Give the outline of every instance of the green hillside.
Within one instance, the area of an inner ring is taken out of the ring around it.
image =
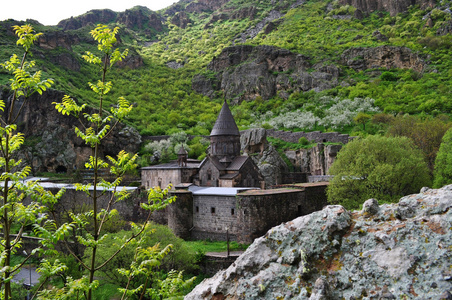
[[[113,24],[121,27],[120,34],[122,45],[142,57],[144,65],[136,69],[127,67],[115,70],[111,78],[116,83],[110,99],[123,95],[131,102],[136,103],[136,108],[129,122],[143,134],[154,135],[168,134],[182,130],[192,134],[208,134],[221,107],[223,96],[220,92],[212,99],[194,92],[191,85],[193,76],[200,73],[210,76],[216,76],[205,66],[226,47],[240,44],[277,46],[308,57],[311,64],[337,65],[340,69],[339,86],[319,92],[301,92],[287,91],[288,97],[276,96],[270,99],[257,98],[243,102],[233,107],[233,112],[240,127],[261,126],[295,130],[308,129],[336,130],[350,132],[354,126],[350,119],[337,123],[324,121],[338,117],[327,113],[327,109],[340,111],[339,106],[346,106],[345,98],[350,102],[367,98],[370,105],[367,109],[354,105],[343,107],[353,116],[362,111],[371,114],[382,112],[395,115],[399,113],[430,115],[450,114],[452,103],[451,91],[452,81],[452,34],[446,29],[451,26],[450,1],[442,1],[436,7],[422,10],[418,7],[410,7],[409,11],[391,17],[388,12],[373,12],[358,19],[355,15],[356,8],[347,5],[342,6],[336,1],[309,1],[297,6],[294,0],[277,1],[275,6],[271,0],[251,1],[231,0],[223,8],[191,13],[183,8],[191,3],[187,1],[180,2],[177,14],[185,13],[189,20],[185,29],[171,24],[175,9],[170,9],[157,12],[164,20],[163,29],[157,32],[148,28],[128,28],[122,24]],[[92,25],[75,30],[65,30],[65,34],[76,36],[80,40],[69,49],[62,47],[51,49],[37,48],[33,57],[41,64],[45,64],[45,75],[55,79],[55,88],[62,90],[83,102],[95,103],[85,82],[96,79],[96,71],[81,60],[82,51],[97,51],[87,35]],[[358,71],[341,64],[341,56],[345,50],[357,47],[375,47],[384,45],[409,47],[427,63],[421,73],[407,69],[370,69]],[[14,37],[7,29],[18,22],[6,21],[0,24],[0,57],[3,62],[15,49]],[[282,17],[274,19],[276,29],[266,34],[263,29],[253,33],[249,30],[271,15],[273,11],[278,11]],[[72,71],[62,67],[51,58],[63,54],[72,57],[80,62],[80,71]],[[284,119],[294,118],[293,111],[305,119],[313,118],[322,122],[288,124]],[[48,34],[62,30],[56,27],[48,27],[36,24],[36,29]],[[173,69],[168,67],[167,62],[175,62],[184,67]],[[0,83],[7,83],[7,75],[0,72]],[[137,7],[132,10],[148,12],[144,7]],[[377,38],[377,31],[385,38]],[[247,16],[246,11],[253,12]]]

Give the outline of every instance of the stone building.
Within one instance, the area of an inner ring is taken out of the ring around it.
[[[170,163],[153,166],[145,167],[141,169],[141,175],[142,183],[146,188],[159,187],[163,188],[170,184],[176,185],[182,183],[193,183],[200,186],[219,187],[253,187],[264,188],[264,182],[257,166],[250,157],[241,155],[240,150],[240,133],[226,101],[225,101],[210,135],[210,143],[209,152],[206,158],[201,162],[187,158],[187,152],[182,147],[178,154],[178,160]]]
[[[325,192],[328,183],[305,183],[287,186],[283,186],[277,189],[262,190],[249,188],[229,188],[213,187],[185,186],[170,192],[177,197],[177,201],[168,206],[168,225],[176,235],[185,239],[198,239],[225,240],[228,234],[230,239],[243,243],[250,243],[256,238],[264,234],[272,227],[321,209],[327,204]]]
[[[241,147],[240,142],[240,133],[226,101],[225,101],[210,135],[210,152],[200,165],[199,176],[200,186],[225,187],[259,187],[263,188],[263,179],[257,166],[251,158],[240,154]]]

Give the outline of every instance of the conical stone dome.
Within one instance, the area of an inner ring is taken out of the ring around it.
[[[228,105],[226,101],[225,100],[218,117],[212,130],[210,136],[226,135],[227,136],[240,136],[239,130],[236,124]]]
[[[211,145],[210,155],[217,157],[220,161],[222,158],[225,162],[228,161],[232,161],[235,157],[240,156],[240,133],[230,110],[226,101],[225,101],[210,135]]]

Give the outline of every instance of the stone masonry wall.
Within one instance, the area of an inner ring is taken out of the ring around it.
[[[241,193],[237,195],[237,200],[238,214],[236,224],[240,229],[237,238],[238,241],[244,243],[250,243],[256,238],[262,235],[272,227],[301,215],[303,201],[305,197],[303,190],[289,189],[277,189],[273,190],[257,191],[257,190]]]
[[[173,191],[170,194],[176,196],[176,201],[168,206],[168,225],[175,235],[184,239],[188,239],[191,238],[190,230],[193,226],[193,195],[190,191],[184,190],[179,190]]]
[[[226,228],[229,228],[230,240],[236,240],[236,235],[242,229],[237,226],[237,217],[236,198],[233,196],[198,195],[197,195],[195,195],[193,203],[193,222],[192,239],[205,239],[226,240]]]
[[[286,142],[297,143],[301,137],[304,137],[310,141],[317,142],[317,143],[326,142],[342,143],[344,144],[348,143],[351,139],[350,135],[345,134],[341,134],[336,132],[326,132],[324,133],[319,131],[307,132],[299,132],[283,131],[271,129],[267,129],[267,136],[280,139],[286,141]]]

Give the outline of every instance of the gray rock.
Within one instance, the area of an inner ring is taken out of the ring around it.
[[[378,213],[379,207],[378,202],[376,199],[372,198],[365,201],[363,205],[362,213],[367,213],[371,215],[376,215],[374,214]]]
[[[245,253],[229,268],[218,273],[212,279],[206,279],[189,294],[185,299],[214,299],[213,295],[222,295],[228,299],[276,299],[281,296],[290,299],[397,299],[406,297],[420,299],[451,299],[452,275],[450,269],[450,250],[452,246],[452,230],[450,225],[452,221],[452,185],[438,189],[431,189],[424,193],[403,197],[398,204],[385,204],[376,209],[374,200],[370,201],[371,215],[364,211],[351,213],[340,206],[327,206],[323,210],[298,218],[269,230],[266,235],[255,240]]]

